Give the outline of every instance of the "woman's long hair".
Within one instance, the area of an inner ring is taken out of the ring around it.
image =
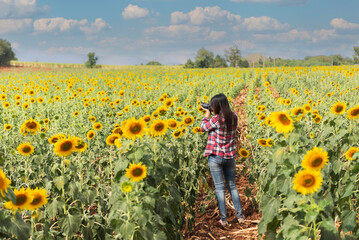
[[[221,93],[212,97],[209,103],[213,110],[215,114],[222,114],[225,120],[225,123],[227,127],[227,130],[231,130],[232,128],[237,126],[237,119],[231,109],[227,98],[223,93]]]

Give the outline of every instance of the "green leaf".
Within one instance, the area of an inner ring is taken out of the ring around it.
[[[133,161],[137,162],[136,163],[140,161],[144,155],[144,147],[137,147],[139,148],[135,148],[129,151],[126,156],[129,160]]]
[[[47,204],[46,208],[46,212],[48,213],[51,218],[52,218],[56,217],[57,213],[57,211],[61,209],[62,208],[64,203],[61,201],[56,200],[58,199],[54,199],[51,203]]]
[[[132,223],[127,221],[122,224],[120,228],[120,232],[123,237],[123,239],[130,239],[130,237],[133,233],[135,229],[135,225]]]
[[[354,183],[353,182],[349,182],[351,183],[345,185],[345,192],[342,197],[343,198],[347,197],[351,195],[352,195],[354,187]]]
[[[15,215],[15,219],[13,220],[11,225],[9,229],[8,230],[15,235],[16,235],[17,239],[21,240],[25,240],[29,239],[30,235],[30,228],[23,220],[20,214],[17,212]]]
[[[245,196],[250,197],[252,192],[251,191],[251,190],[247,185],[245,191]]]
[[[73,215],[69,214],[63,218],[59,219],[59,223],[63,232],[65,233],[68,238],[72,238],[80,229],[81,223],[81,215]]]
[[[58,190],[61,190],[62,188],[65,184],[65,178],[64,176],[60,176],[55,178],[54,179],[53,181]]]
[[[343,224],[342,222],[343,228],[344,233],[346,233],[353,230],[356,224],[356,212],[354,211],[348,211],[348,213],[344,215],[343,220]]]
[[[280,204],[280,203],[279,199],[273,198],[264,206],[262,213],[263,211],[263,217],[265,221],[265,222],[269,223],[268,222],[272,221],[272,219],[276,216],[277,216],[278,211]]]

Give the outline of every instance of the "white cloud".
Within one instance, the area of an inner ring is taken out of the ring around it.
[[[111,28],[111,26],[101,18],[97,18],[94,22],[87,26],[81,26],[80,29],[81,30],[86,34],[88,34],[88,35],[100,32],[103,30]]]
[[[189,35],[190,35],[192,38],[195,34],[196,36],[204,34],[206,35],[210,32],[208,28],[203,28],[198,26],[194,26],[181,24],[179,25],[174,25],[166,26],[154,27],[146,29],[145,30],[145,34],[150,35],[160,35],[163,37],[177,38],[178,37],[185,37]]]
[[[110,28],[110,25],[106,23],[103,19],[99,18],[95,20],[96,21],[90,24],[87,19],[78,20],[70,19],[66,19],[62,17],[58,17],[56,18],[45,18],[36,20],[33,25],[36,32],[59,32],[57,31],[63,32],[68,31],[72,29],[78,29],[82,31],[86,34],[90,34],[97,33],[105,29]]]
[[[317,42],[321,40],[326,40],[337,37],[337,36],[334,29],[330,30],[323,29],[319,30],[309,31],[303,30],[305,31],[298,31],[297,29],[293,29],[288,32],[273,34],[253,34],[254,37],[258,40],[263,41],[282,42],[303,41],[308,41]]]
[[[140,8],[139,6],[130,4],[123,10],[122,15],[123,19],[130,19],[143,18],[148,16],[149,14],[149,10],[145,8]]]
[[[23,29],[31,26],[32,20],[29,18],[25,18],[27,19],[0,19],[0,34],[1,34],[9,32],[16,32]]]
[[[359,29],[359,24],[353,23],[347,21],[342,18],[336,18],[332,20],[331,19],[330,25],[336,29],[347,29],[345,30]]]
[[[237,40],[233,42],[235,43],[234,44],[240,49],[252,49],[257,47],[257,45],[252,42],[248,40]]]
[[[241,16],[239,15],[233,14],[226,10],[224,10],[217,6],[213,6],[215,7],[207,7],[203,8],[201,7],[197,7],[193,10],[186,14],[187,13],[180,12],[178,11],[171,13],[171,22],[172,24],[176,24],[182,22],[187,21],[192,24],[196,25],[200,25],[206,23],[216,23],[231,22],[236,23],[240,22],[241,18]]]
[[[286,23],[281,23],[277,20],[273,18],[266,16],[262,16],[260,17],[253,17],[245,18],[243,22],[239,25],[234,27],[233,28],[234,31],[238,31],[240,28],[244,28],[248,30],[249,31],[253,31],[274,30],[280,30],[289,29],[290,25]]]
[[[91,49],[80,46],[81,47],[63,47],[55,48],[55,47],[47,49],[46,52],[47,53],[49,54],[66,53],[85,54],[86,54],[91,51],[92,51]]]
[[[222,31],[211,31],[207,37],[207,39],[213,41],[217,41],[217,40],[222,38],[226,36],[227,34],[226,32]]]
[[[1,9],[0,13],[0,17],[21,17],[33,15],[33,14],[45,11],[49,8],[46,6],[42,7],[38,7],[37,4],[36,0],[0,0],[0,9]]]

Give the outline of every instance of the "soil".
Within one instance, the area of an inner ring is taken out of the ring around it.
[[[245,160],[241,160],[239,155],[237,160],[236,158],[237,166],[236,184],[240,197],[242,206],[242,210],[246,218],[244,222],[238,224],[233,205],[231,201],[230,194],[226,191],[226,200],[228,220],[228,225],[224,227],[219,224],[220,217],[216,199],[214,192],[215,190],[212,178],[211,179],[210,173],[207,177],[208,186],[201,187],[200,192],[195,205],[194,208],[196,212],[195,222],[192,231],[183,233],[184,239],[191,240],[207,239],[216,240],[226,239],[241,240],[258,240],[257,226],[261,218],[261,214],[258,209],[258,205],[254,201],[257,191],[256,187],[249,184],[247,176],[242,171],[246,165]],[[233,101],[234,110],[238,115],[239,121],[237,145],[236,143],[237,149],[247,146],[248,149],[248,143],[246,139],[247,129],[247,119],[245,110],[246,100],[248,89],[245,87]],[[251,195],[248,197],[244,194],[247,186],[251,189]]]

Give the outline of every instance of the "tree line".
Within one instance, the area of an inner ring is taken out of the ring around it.
[[[224,57],[216,54],[215,58],[213,53],[203,48],[201,48],[198,52],[193,62],[190,58],[184,65],[183,64],[184,68],[206,68],[229,67],[239,67],[243,68],[252,67],[254,68],[259,67],[273,67],[286,66],[290,67],[299,66],[329,66],[348,65],[359,64],[359,46],[354,46],[353,49],[354,53],[352,58],[342,56],[338,54],[327,56],[307,56],[303,59],[286,59],[278,58],[266,57],[261,54],[249,54],[245,57],[242,57],[241,52],[236,45],[230,48],[225,50]]]

